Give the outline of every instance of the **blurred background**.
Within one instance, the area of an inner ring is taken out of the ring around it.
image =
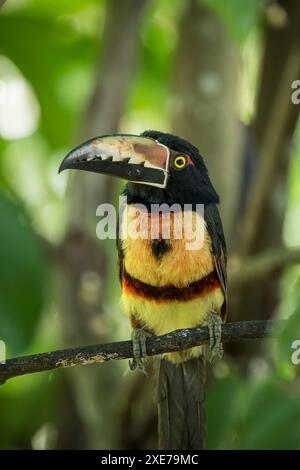
[[[0,339],[6,342],[7,358],[61,348],[130,338],[129,324],[119,305],[120,288],[118,284],[114,241],[96,239],[96,207],[102,202],[117,202],[122,184],[118,181],[98,175],[57,173],[60,162],[69,149],[89,137],[114,132],[138,133],[146,129],[170,131],[189,140],[201,150],[221,200],[221,210],[229,251],[229,317],[231,321],[278,318],[289,319],[279,340],[252,341],[226,345],[225,359],[209,367],[207,393],[208,447],[212,449],[300,449],[300,366],[291,364],[292,341],[300,338],[300,149],[299,102],[292,103],[293,82],[300,79],[300,3],[293,0],[106,0],[7,0],[0,10]],[[129,373],[127,361],[109,363],[30,375],[10,380],[0,387],[0,448],[5,449],[143,449],[156,447],[156,412],[149,385],[139,374]]]

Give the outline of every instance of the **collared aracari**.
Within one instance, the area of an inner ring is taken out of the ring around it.
[[[130,367],[145,371],[146,349],[146,339],[149,334],[160,335],[179,329],[207,325],[209,329],[211,357],[222,356],[221,324],[226,318],[226,248],[222,225],[217,206],[219,198],[211,182],[204,162],[197,148],[182,138],[157,131],[146,131],[139,136],[129,135],[113,135],[94,138],[73,149],[63,160],[60,169],[77,169],[108,174],[127,179],[124,194],[127,198],[127,206],[122,216],[128,222],[130,210],[141,203],[151,217],[151,223],[145,226],[143,236],[136,238],[118,236],[117,243],[123,306],[131,321],[134,357]],[[158,404],[159,434],[159,447],[165,449],[199,449],[204,447],[202,429],[204,417],[203,406],[203,360],[204,350],[202,346],[187,350],[163,355],[156,361],[156,400]],[[152,218],[151,207],[171,207],[175,204],[184,210],[188,205],[192,222],[201,221],[204,232],[202,246],[195,250],[186,249],[189,240],[175,235],[179,214],[175,211],[170,214],[169,221],[170,227],[169,238],[162,237],[163,211],[158,210]],[[153,239],[151,224],[159,224],[160,228]],[[196,209],[197,204],[204,204],[202,215]]]

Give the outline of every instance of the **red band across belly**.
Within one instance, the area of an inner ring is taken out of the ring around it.
[[[204,295],[212,291],[220,286],[220,282],[216,271],[211,272],[211,273],[203,278],[192,283],[185,287],[180,288],[173,285],[162,286],[158,287],[150,285],[132,277],[124,269],[122,280],[122,286],[125,293],[131,295],[158,302],[171,301],[188,301]]]

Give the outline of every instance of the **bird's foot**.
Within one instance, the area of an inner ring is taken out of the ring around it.
[[[211,356],[210,361],[212,364],[217,357],[222,358],[223,356],[223,346],[221,341],[222,331],[222,321],[220,316],[214,313],[210,313],[207,320],[207,324],[209,332],[209,336]]]
[[[146,377],[147,375],[146,367],[147,363],[147,357],[146,344],[147,338],[153,335],[146,330],[142,328],[136,328],[132,330],[131,338],[133,343],[133,357],[132,361],[129,361],[129,366],[132,371],[136,369],[143,373]]]

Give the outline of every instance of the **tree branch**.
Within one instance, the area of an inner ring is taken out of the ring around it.
[[[230,290],[237,290],[252,283],[256,283],[260,280],[264,280],[273,274],[291,265],[300,264],[300,247],[294,248],[282,248],[270,250],[247,258],[241,261],[241,259],[235,260],[229,260],[229,271],[228,275],[229,281],[229,286]]]
[[[252,250],[258,228],[260,227],[264,216],[265,203],[273,192],[274,176],[283,153],[278,151],[284,135],[293,104],[291,102],[291,84],[298,75],[300,63],[299,54],[299,46],[298,41],[291,49],[288,57],[278,86],[278,90],[273,105],[273,112],[271,113],[260,150],[261,158],[258,171],[248,195],[246,206],[243,212],[243,216],[241,236],[241,253],[245,256],[249,254]]]
[[[132,345],[132,341],[117,342],[73,348],[44,353],[16,358],[7,360],[4,364],[0,364],[0,385],[10,378],[27,374],[55,369],[81,365],[105,362],[116,359],[128,359],[133,357]],[[178,330],[162,336],[154,336],[149,338],[147,342],[147,354],[151,356],[164,353],[178,351],[207,343],[209,339],[209,335],[207,327]],[[230,342],[245,339],[254,339],[266,337],[277,336],[278,332],[285,323],[285,321],[246,321],[225,324],[222,328],[222,342]]]

